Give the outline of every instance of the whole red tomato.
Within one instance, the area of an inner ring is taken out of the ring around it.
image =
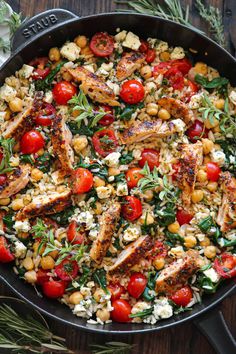
[[[90,44],[90,48],[91,50],[96,56],[101,57],[106,57],[112,54],[114,49],[114,42],[113,37],[104,32],[97,32],[91,39]]]
[[[45,282],[42,285],[43,293],[49,298],[53,298],[55,299],[63,296],[65,292],[66,287],[66,283],[63,281],[50,280]]]
[[[96,132],[95,133],[92,138],[92,142],[97,153],[103,157],[105,157],[111,153],[115,151],[118,145],[118,141],[115,135],[115,133],[113,129],[109,129],[105,128]]]
[[[123,101],[129,104],[136,104],[140,102],[144,99],[145,91],[143,85],[137,80],[128,80],[123,83],[121,87],[120,96]]]
[[[119,284],[121,283],[111,283],[108,285],[108,289],[111,294],[111,301],[113,301],[118,299],[122,296],[121,295],[125,293],[125,288],[121,285]]]
[[[0,263],[7,263],[13,261],[15,257],[14,256],[11,252],[7,243],[7,241],[5,237],[4,236],[0,236]]]
[[[131,275],[127,288],[128,291],[131,296],[137,299],[141,296],[143,292],[146,287],[147,283],[147,279],[142,273],[138,272]]]
[[[76,194],[82,194],[87,192],[92,188],[93,184],[93,176],[91,172],[87,169],[80,167],[73,171],[73,193]]]
[[[35,153],[39,150],[44,147],[45,143],[44,139],[40,132],[36,130],[32,130],[30,131],[25,133],[22,137],[20,143],[20,149],[23,154],[30,154]]]
[[[188,286],[186,286],[176,291],[170,298],[176,305],[185,307],[186,306],[189,304],[191,300],[193,295],[192,292],[191,288]]]
[[[71,221],[68,227],[67,232],[67,238],[70,243],[75,244],[82,244],[84,241],[84,237],[83,233],[79,232],[78,229],[77,223],[74,219],[73,221]]]
[[[67,81],[61,81],[54,85],[52,92],[53,93],[53,97],[57,104],[62,105],[66,105],[69,100],[74,96],[77,94],[77,89],[74,85]]]
[[[111,317],[113,321],[118,322],[130,322],[131,320],[129,316],[131,313],[131,307],[129,303],[125,300],[121,299],[117,299],[113,301],[112,300],[111,306],[112,304],[113,309],[111,312]]]
[[[156,53],[155,49],[151,49],[151,48],[147,50],[146,54],[146,58],[145,58],[147,63],[149,63],[149,64],[153,62],[154,61],[156,57]]]
[[[128,221],[133,221],[139,218],[142,214],[142,206],[141,201],[137,198],[133,196],[126,196],[124,200],[124,204],[122,206],[122,213],[125,219],[130,220]]]
[[[132,167],[134,168],[130,168],[126,173],[126,179],[128,187],[131,189],[135,187],[137,187],[138,182],[142,177],[143,179],[143,174],[140,174],[140,172],[142,169],[138,167]]]
[[[178,209],[180,210],[177,210],[176,214],[176,218],[180,225],[189,224],[189,222],[193,219],[193,215],[190,213],[182,209]]]
[[[52,121],[55,117],[56,111],[55,107],[51,104],[46,103],[42,108],[37,114],[35,118],[35,121],[37,125],[46,126],[50,126],[52,123]]]
[[[221,170],[217,163],[213,162],[210,162],[206,164],[206,168],[207,176],[208,180],[215,182],[219,181]]]
[[[158,150],[152,149],[147,148],[143,150],[141,154],[141,158],[138,163],[139,163],[139,166],[143,168],[146,162],[147,162],[148,165],[151,171],[155,168],[153,167],[158,167],[160,163],[159,162],[159,157],[160,155]]]
[[[77,276],[79,269],[77,262],[75,260],[71,260],[68,256],[68,258],[64,259],[60,264],[56,265],[55,270],[56,275],[62,280],[64,281],[68,281],[73,279]]]
[[[189,140],[193,143],[195,143],[199,138],[204,137],[207,135],[208,130],[206,129],[204,129],[204,125],[203,122],[199,121],[200,120],[195,120],[193,124],[190,126],[186,132],[186,134],[189,138]]]

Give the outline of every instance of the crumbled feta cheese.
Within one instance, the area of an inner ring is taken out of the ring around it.
[[[192,96],[190,100],[189,104],[188,104],[190,109],[198,109],[200,107],[203,95],[203,93],[199,93],[197,94]]]
[[[18,73],[20,78],[25,79],[29,78],[33,72],[34,71],[34,67],[29,65],[24,64],[22,68],[20,69]]]
[[[116,195],[119,196],[124,196],[128,195],[128,187],[126,182],[125,181],[123,182],[118,182],[117,185]]]
[[[173,122],[171,123],[173,123],[175,127],[177,132],[183,132],[186,125],[183,121],[184,120],[179,119],[175,119],[171,121]]]
[[[28,232],[31,228],[30,224],[27,218],[26,220],[22,221],[16,221],[13,227],[16,231],[17,232]]]
[[[100,186],[102,187],[97,187],[96,190],[97,194],[99,199],[105,199],[110,197],[112,192],[112,187],[110,186]]]
[[[224,165],[225,161],[225,155],[223,151],[219,150],[213,150],[211,153],[211,157],[212,161],[216,163],[220,166]]]
[[[97,229],[93,229],[89,231],[89,236],[91,240],[95,240],[97,238],[98,234],[98,230]]]
[[[209,278],[213,283],[217,283],[220,279],[220,277],[218,273],[213,269],[215,268],[210,268],[208,269],[203,272],[205,276]]]
[[[19,156],[14,157],[16,156],[11,156],[10,160],[9,163],[10,161],[10,166],[15,167],[19,166],[20,162]]]
[[[111,71],[112,67],[113,69],[113,63],[111,62],[107,63],[103,63],[101,66],[102,69],[108,72]]]
[[[84,65],[84,68],[93,73],[95,72],[94,65],[92,64],[88,64],[90,65]]]
[[[121,42],[125,40],[127,33],[128,32],[124,30],[120,32],[114,36],[114,37],[117,42]]]
[[[134,158],[134,159],[138,160],[142,159],[141,158],[142,151],[139,149],[134,149],[132,152],[132,154]]]
[[[52,91],[47,91],[44,97],[44,101],[47,103],[50,103],[51,104],[53,100],[53,96]]]
[[[163,319],[171,317],[173,314],[173,309],[171,305],[169,303],[167,298],[163,298],[165,299],[157,300],[155,302],[153,313],[154,315],[157,319]]]
[[[173,51],[171,52],[170,57],[172,60],[175,59],[183,59],[185,57],[185,53],[183,48],[181,47],[175,47]]]
[[[161,41],[160,41],[156,47],[156,53],[159,54],[163,52],[168,50],[169,47],[167,42]]]
[[[184,252],[184,250],[182,246],[178,246],[171,248],[171,249],[168,253],[168,255],[179,258],[183,256]]]
[[[236,240],[236,231],[232,230],[230,231],[229,232],[225,234],[225,238],[226,238],[231,241],[232,241]]]
[[[82,212],[77,216],[76,220],[77,222],[86,224],[86,229],[90,230],[91,229],[95,227],[95,225],[93,215],[90,211],[84,211]]]
[[[235,92],[234,90],[230,92],[229,97],[230,101],[235,105],[236,105],[236,90]]]
[[[80,51],[80,47],[79,47],[73,42],[68,42],[70,43],[66,43],[61,49],[60,52],[62,56],[71,61],[74,61],[79,58]]]
[[[90,318],[93,314],[95,311],[93,303],[91,299],[86,299],[88,300],[81,300],[79,304],[75,305],[74,310],[73,308],[73,313],[78,316],[81,317],[86,318]]]
[[[124,231],[123,240],[127,242],[130,242],[136,240],[141,234],[141,229],[139,225],[132,225],[130,226]]]
[[[147,93],[149,93],[153,90],[156,90],[157,88],[156,84],[153,82],[147,82],[145,86],[145,89]],[[162,79],[163,79],[163,75],[158,75],[161,76],[162,76]],[[161,82],[159,83],[160,85],[162,81],[161,79]]]
[[[6,100],[4,101],[9,102],[15,98],[17,94],[17,91],[13,88],[10,86],[6,84],[4,84],[0,89],[0,95],[1,99]]]
[[[113,182],[115,180],[115,176],[109,176],[108,179],[109,182]]]
[[[108,79],[106,83],[109,88],[113,90],[113,91],[116,96],[118,95],[120,91],[120,87],[117,83],[113,83],[113,82],[109,80]]]
[[[119,163],[119,159],[121,155],[119,152],[114,152],[110,153],[110,154],[106,156],[104,160],[107,166],[110,167],[117,167],[117,166]]]
[[[127,32],[129,33],[127,34],[125,39],[122,44],[122,45],[126,47],[134,50],[138,50],[139,46],[140,48],[141,43],[138,36],[131,32]]]
[[[27,249],[27,247],[21,242],[17,240],[15,243],[15,257],[18,258],[23,258],[25,256]]]

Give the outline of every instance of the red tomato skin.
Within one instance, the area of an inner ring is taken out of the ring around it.
[[[137,187],[138,182],[142,177],[143,179],[143,175],[139,173],[142,169],[138,167],[132,167],[134,168],[130,168],[125,174],[128,187],[131,189],[135,187]]]
[[[162,74],[164,75],[170,67],[170,65],[169,61],[165,62],[162,62],[154,66],[153,71],[153,75],[154,77],[160,75],[158,74]]]
[[[142,101],[145,95],[145,91],[143,85],[137,80],[128,80],[123,83],[121,87],[120,96],[123,101],[129,104],[136,104]]]
[[[184,58],[185,59],[180,59],[172,60],[171,66],[177,68],[184,76],[188,74],[189,70],[192,68],[192,64],[191,63],[188,59]]]
[[[56,299],[57,298],[62,297],[65,292],[66,284],[62,281],[51,280],[43,283],[42,287],[44,295],[50,298]]]
[[[74,260],[69,259],[71,258],[65,258],[61,263],[56,266],[55,267],[55,272],[58,277],[62,280],[65,281],[69,281],[77,276],[79,269],[77,262]],[[68,272],[65,267],[71,267],[71,270]]]
[[[122,206],[122,213],[125,219],[130,220],[128,221],[133,221],[139,218],[142,214],[142,206],[141,201],[137,198],[133,196],[126,196],[125,199],[124,203]]]
[[[164,77],[168,79],[170,84],[174,89],[178,90],[182,90],[184,87],[184,78],[182,73],[176,68],[178,67],[171,67],[164,75]]]
[[[187,129],[186,134],[189,138],[189,140],[193,143],[197,142],[198,139],[203,137],[203,138],[207,136],[208,132],[208,130],[206,129],[204,129],[204,125],[203,122],[199,121],[200,120],[195,120],[191,126]]]
[[[6,185],[5,184],[7,180],[7,176],[4,174],[0,174],[0,186]]]
[[[167,249],[163,242],[156,240],[158,241],[155,241],[154,245],[151,251],[150,252],[150,258],[154,260],[155,259],[163,257],[164,259],[167,255]]]
[[[35,119],[35,121],[37,125],[46,126],[50,126],[52,123],[52,119],[55,118],[56,112],[56,111],[55,107],[51,104],[46,103],[46,104],[39,112],[36,116]]]
[[[58,105],[66,105],[69,100],[74,96],[77,94],[77,88],[69,82],[67,81],[61,81],[54,85],[52,92],[53,93],[53,97],[55,101]]]
[[[110,106],[106,105],[102,105],[104,106],[101,106],[104,111],[108,113],[99,120],[99,124],[103,126],[107,126],[113,123],[115,119],[113,112],[113,110]]]
[[[76,194],[82,194],[88,192],[93,186],[93,176],[91,172],[87,169],[80,167],[81,168],[77,168],[73,173],[73,193]]]
[[[118,141],[115,135],[115,133],[113,129],[112,129],[105,128],[101,130],[96,132],[95,133],[92,138],[92,142],[95,149],[97,153],[103,157],[105,157],[111,153],[115,151],[116,151],[116,147],[118,146]],[[107,136],[112,142],[112,146],[106,146],[106,144],[104,144],[99,140],[104,137]]]
[[[110,291],[111,295],[111,301],[113,301],[118,299],[122,296],[121,295],[125,293],[125,288],[121,285],[118,283],[112,283],[108,285],[108,290]]]
[[[36,58],[35,58],[29,62],[29,65],[32,66],[37,67],[43,69],[46,65],[48,63],[49,59],[48,57],[38,57]]]
[[[36,282],[37,284],[42,286],[45,282],[49,281],[50,276],[49,278],[48,274],[47,276],[48,270],[39,269],[37,272],[37,280]]]
[[[139,48],[139,51],[142,53],[146,53],[148,51],[149,47],[149,45],[147,41],[141,40],[141,44]]]
[[[0,263],[8,263],[14,260],[15,257],[14,256],[11,252],[8,245],[6,238],[4,236],[0,236]]]
[[[112,301],[111,306],[112,304],[113,309],[111,312],[111,317],[113,321],[118,322],[124,323],[125,322],[130,322],[131,320],[132,319],[128,316],[131,314],[131,307],[129,303],[125,300],[121,299],[117,299],[117,300]]]
[[[148,49],[146,53],[146,58],[145,58],[147,63],[149,63],[149,64],[153,62],[154,61],[156,57],[156,53],[155,49]]]
[[[35,69],[32,75],[32,78],[35,80],[42,80],[47,77],[50,72],[51,71],[49,67],[47,67],[43,69],[39,68]]]
[[[219,257],[215,259],[213,267],[214,267],[218,274],[224,278],[232,278],[236,276],[236,257],[231,254],[227,253],[224,253],[219,256]],[[228,271],[225,270],[228,269]]]
[[[20,144],[20,149],[23,154],[30,154],[35,153],[39,150],[44,147],[45,143],[45,142],[41,134],[41,133],[36,130],[32,130],[30,131],[25,133],[21,139]]]
[[[173,172],[174,171],[171,176],[173,181],[176,181],[181,167],[181,163],[179,162],[175,163],[172,165]]]
[[[147,278],[141,273],[138,272],[131,275],[127,288],[128,291],[130,295],[136,299],[140,298],[143,292],[146,287],[147,283]]]
[[[112,54],[114,49],[114,41],[112,37],[106,33],[102,32],[97,32],[91,39],[90,44],[90,48],[91,50],[96,56],[101,57],[106,57]]]
[[[77,228],[77,223],[74,219],[73,221],[71,221],[68,227],[67,232],[67,238],[70,243],[75,244],[82,244],[84,242],[84,238],[83,234],[78,231]]]
[[[148,149],[144,149],[141,154],[141,158],[138,163],[141,168],[142,166],[142,169],[147,161],[149,167],[151,171],[155,168],[153,167],[158,167],[160,163],[159,162],[159,153],[157,150],[153,149],[152,149],[146,148]]]
[[[221,170],[217,163],[213,162],[210,162],[206,164],[206,168],[207,176],[208,180],[215,182],[219,181]]]
[[[192,291],[190,287],[188,286],[186,286],[176,291],[170,298],[173,302],[179,306],[181,306],[185,307],[188,305],[192,298]]]
[[[178,209],[180,210],[177,210],[176,214],[176,218],[180,225],[180,226],[185,224],[189,224],[189,222],[193,219],[193,215],[192,215],[186,211],[182,209]]]

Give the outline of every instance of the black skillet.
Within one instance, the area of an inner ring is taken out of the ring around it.
[[[236,85],[236,60],[226,51],[210,39],[182,25],[166,20],[151,16],[135,14],[113,13],[96,15],[80,18],[68,11],[60,9],[53,9],[40,14],[25,22],[15,35],[12,44],[13,55],[0,70],[0,85],[6,77],[11,75],[23,65],[36,56],[45,55],[51,47],[62,45],[67,39],[72,39],[79,34],[84,34],[90,37],[97,31],[106,31],[112,34],[118,28],[132,31],[144,38],[150,37],[159,38],[175,46],[181,46],[187,49],[192,48],[198,52],[193,55],[195,60],[201,60],[218,69],[222,76],[228,77],[233,85]],[[155,331],[174,326],[192,319],[201,330],[208,338],[219,354],[231,354],[236,352],[236,344],[225,323],[222,314],[213,307],[236,290],[236,286],[233,280],[225,282],[214,295],[205,295],[201,304],[196,305],[192,311],[183,313],[159,322],[155,325],[141,324],[125,324],[113,323],[97,326],[89,324],[84,320],[73,315],[70,309],[56,301],[38,297],[33,287],[25,283],[16,276],[10,265],[0,265],[0,279],[4,282],[20,297],[40,311],[49,316],[71,326],[92,332],[121,334],[128,333],[141,333]]]

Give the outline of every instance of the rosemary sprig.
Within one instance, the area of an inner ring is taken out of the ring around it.
[[[108,342],[103,345],[94,344],[90,346],[93,354],[126,354],[130,353],[130,352],[134,346],[134,345],[126,343],[120,342]]]
[[[11,39],[13,35],[20,25],[21,25],[22,21],[22,17],[21,13],[17,14],[18,13],[14,12],[9,16],[9,8],[7,4],[4,0],[0,0],[0,25],[8,25],[10,30],[10,39]],[[10,51],[10,41],[4,41],[1,37],[0,42],[0,48],[4,51],[2,52],[6,52]]]
[[[3,174],[12,171],[14,168],[10,166],[10,159],[13,153],[12,151],[15,143],[15,140],[10,138],[9,139],[5,139],[1,137],[0,140],[0,144],[2,156],[2,159],[0,165],[0,173]]]

